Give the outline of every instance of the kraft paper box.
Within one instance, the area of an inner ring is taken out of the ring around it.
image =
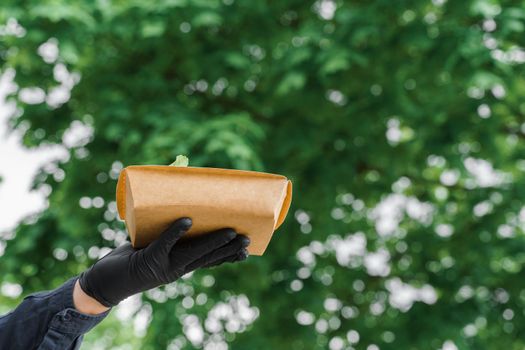
[[[273,233],[283,222],[290,206],[292,194],[292,183],[284,176],[260,172],[213,168],[162,166],[130,166],[123,169],[119,177],[117,187],[117,205],[120,218],[124,220],[133,246],[137,248],[145,247],[159,236],[172,222],[181,217],[191,217],[194,225],[186,235],[199,234],[226,227],[230,227],[249,237],[251,241],[248,250],[251,255],[262,255],[268,245]]]

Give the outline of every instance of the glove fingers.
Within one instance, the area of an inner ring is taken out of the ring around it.
[[[239,259],[239,254],[235,254],[217,260],[213,262],[211,262],[201,266],[200,268],[208,268],[210,267],[219,265],[226,262],[234,262]]]
[[[231,255],[221,259],[216,260],[202,266],[201,268],[207,268],[216,266],[220,265],[224,263],[231,263],[246,260],[249,255],[249,254],[246,249],[241,249],[241,251],[236,254]]]
[[[204,256],[225,245],[232,241],[237,235],[233,229],[227,228],[226,228],[183,240],[177,244],[172,254],[173,259],[177,259],[182,253],[185,255],[190,257],[190,261],[186,261],[189,263]]]
[[[158,252],[161,253],[168,254],[176,242],[191,228],[192,224],[192,219],[185,217],[180,218],[171,224],[169,228],[162,233],[159,238],[150,244],[147,249],[148,249],[156,253]]]
[[[249,245],[249,240],[247,236],[242,235],[238,235],[227,244],[209,253],[202,256],[193,262],[186,266],[186,272],[192,271],[198,268],[209,265],[231,256],[239,254],[243,249]]]

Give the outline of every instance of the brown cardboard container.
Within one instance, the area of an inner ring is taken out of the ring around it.
[[[274,174],[250,171],[214,168],[159,166],[130,166],[123,169],[118,180],[116,197],[119,215],[125,222],[133,246],[138,248],[146,246],[154,240],[176,219],[185,216],[192,218],[193,225],[187,235],[199,234],[226,227],[230,227],[250,238],[251,242],[248,250],[251,255],[262,255],[268,245],[273,233],[283,222],[290,206],[292,195],[292,184],[286,177]]]

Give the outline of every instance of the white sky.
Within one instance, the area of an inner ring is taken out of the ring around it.
[[[4,179],[0,184],[0,232],[10,231],[27,215],[41,210],[46,206],[43,194],[29,191],[33,177],[39,167],[63,152],[62,147],[45,147],[29,150],[22,147],[20,133],[16,132],[12,133],[7,133],[7,119],[13,112],[14,108],[13,104],[8,104],[5,100],[6,94],[13,88],[12,77],[8,72],[0,76],[0,176]]]

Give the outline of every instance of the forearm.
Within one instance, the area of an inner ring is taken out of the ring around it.
[[[4,350],[31,349],[72,349],[82,341],[82,336],[99,323],[107,316],[109,310],[104,307],[106,311],[100,312],[101,308],[84,297],[79,289],[75,292],[78,277],[72,277],[62,285],[54,290],[37,292],[26,296],[20,305],[10,313],[0,318],[0,349]]]
[[[95,299],[86,294],[82,289],[80,285],[78,280],[77,280],[74,287],[73,294],[73,299],[75,308],[79,311],[83,313],[91,315],[95,315],[100,314],[110,309],[108,307],[104,306]]]

